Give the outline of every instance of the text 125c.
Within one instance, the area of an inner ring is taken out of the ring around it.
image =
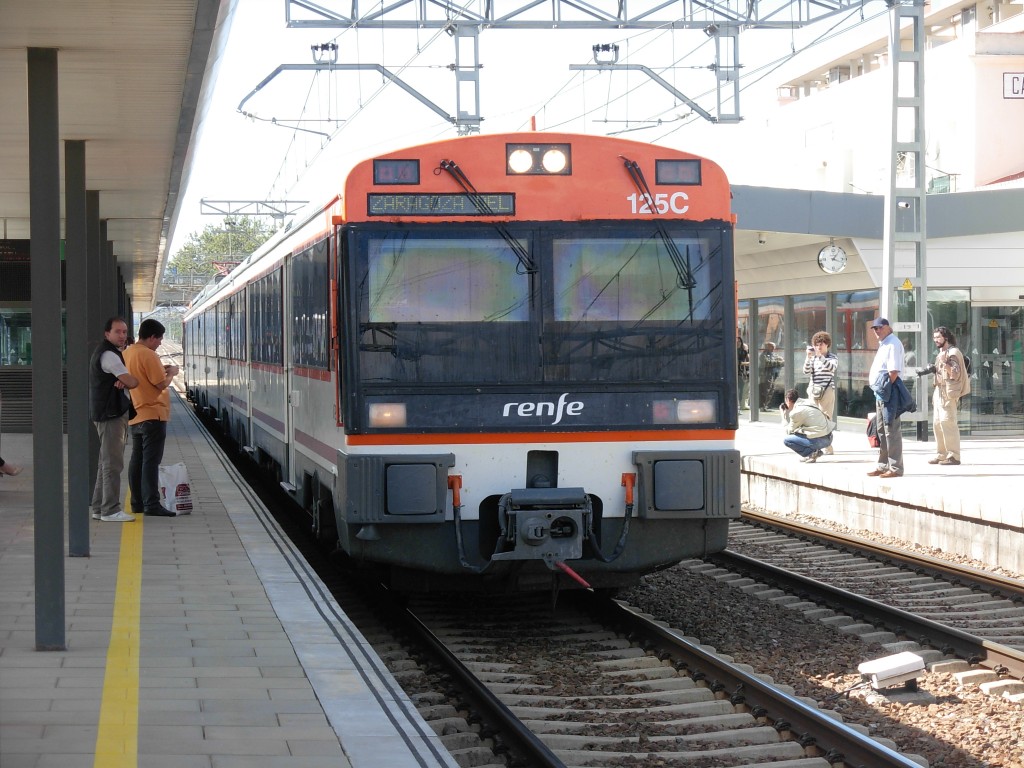
[[[649,195],[635,193],[627,196],[633,214],[653,214],[652,207],[659,214],[664,214],[670,211],[677,214],[685,214],[688,210],[688,194],[680,191],[672,194],[664,193],[659,193],[653,196],[653,201]]]

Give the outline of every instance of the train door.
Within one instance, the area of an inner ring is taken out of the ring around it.
[[[212,402],[213,414],[222,431],[225,427],[227,390],[227,345],[226,341],[227,319],[227,300],[222,300],[217,305],[215,311],[217,346],[213,386],[214,393]]]
[[[217,327],[216,308],[212,307],[203,313],[203,318],[205,333],[205,349],[203,375],[203,392],[201,406],[211,413],[210,409],[216,406],[217,393],[216,389],[217,349]]]
[[[248,346],[247,289],[243,287],[233,295],[232,355],[236,373],[234,381],[235,395],[232,399],[234,438],[240,447],[250,446],[251,422],[251,406]]]
[[[294,267],[293,254],[289,254],[284,261],[281,272],[281,301],[284,390],[286,401],[284,412],[284,432],[286,443],[287,466],[282,468],[282,477],[288,481],[288,490],[293,492],[300,484],[299,479],[294,476],[295,458],[295,408],[301,407],[300,396],[296,386],[293,347],[293,291]]]
[[[190,367],[193,354],[192,345],[192,340],[193,334],[191,322],[183,322],[182,333],[182,347],[183,351],[181,371],[185,386],[186,396],[192,398],[192,379],[190,371]]]
[[[251,422],[251,445],[254,458],[265,472],[273,473],[276,480],[288,478],[286,373],[284,351],[282,284],[282,268],[276,268],[251,283],[248,291],[250,320],[249,327]]]

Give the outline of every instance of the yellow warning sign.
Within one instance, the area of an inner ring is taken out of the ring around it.
[[[905,278],[904,282],[899,286],[899,290],[907,290],[905,291],[913,290],[913,285],[909,278]]]

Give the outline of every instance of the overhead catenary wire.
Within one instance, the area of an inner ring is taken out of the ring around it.
[[[862,8],[858,6],[812,40],[796,50],[795,39],[791,37],[791,52],[755,69],[738,75],[743,82],[740,91],[748,89],[797,56],[840,35],[887,14],[887,8],[869,17],[864,17]],[[691,113],[679,116],[665,117],[678,108],[678,103],[671,107],[637,120],[627,118],[617,121],[629,124],[646,120],[652,124],[629,127],[614,132],[610,134],[655,128],[668,122],[681,122],[672,129],[653,141],[657,143],[696,120],[703,119]],[[588,120],[597,110],[606,110],[611,104],[628,99],[629,94],[651,84],[646,81],[628,88],[617,96],[607,98],[603,103],[591,106],[545,127],[555,129],[575,122]],[[562,99],[574,90],[568,87],[570,83],[576,83],[576,87],[583,87],[594,78],[574,78],[568,81],[542,103],[541,109],[550,108],[556,100]],[[703,46],[711,43],[710,39],[706,38],[658,72],[672,70],[673,75],[682,63],[699,52]],[[836,31],[858,13],[861,19],[852,26]],[[626,57],[636,59],[637,53],[655,42],[650,39],[645,45],[635,49],[631,55]],[[696,101],[716,93],[712,88],[694,97]],[[705,69],[705,65],[696,68]],[[611,122],[610,118],[604,122]]]
[[[888,7],[865,19],[861,8],[859,6],[820,35],[797,50],[753,70],[750,74],[763,73],[754,80],[746,79],[740,90],[741,92],[755,85],[800,54],[872,21],[889,13]],[[655,139],[653,143],[658,143],[695,120],[695,116],[689,120]],[[837,31],[836,30],[853,16],[859,12],[861,19],[851,27]],[[710,95],[711,91],[707,91],[696,98],[701,98]]]
[[[630,97],[641,88],[654,85],[647,80],[630,85],[618,95],[613,95],[613,78],[609,77],[605,96],[598,104],[587,104],[589,85],[604,72],[591,76],[574,73],[549,96],[529,106],[507,111],[505,116],[525,111],[532,115],[540,114],[546,118],[554,113],[551,108],[578,92],[583,102],[583,110],[544,126],[548,130],[557,129],[571,123],[590,120],[598,109],[604,112],[603,123],[609,125],[615,122],[610,110],[615,104],[624,103],[626,107],[625,128],[616,129],[613,133],[655,129],[668,123],[679,123],[655,139],[656,144],[699,118],[691,113],[671,114],[680,107],[674,98],[672,106],[641,118],[629,118]],[[293,135],[271,189],[288,188],[299,182],[329,144],[347,129],[386,89],[391,82],[387,79],[369,96],[363,92],[362,78],[357,78],[358,96],[356,108],[345,118],[321,118],[317,125],[340,121],[333,132],[325,137],[322,132],[303,127],[299,123],[277,119],[277,124],[290,128]],[[654,29],[620,37],[627,47],[626,60],[633,60],[668,34],[672,34],[672,64],[657,70],[676,78],[681,64],[691,58],[712,42],[708,37],[677,57],[675,28],[668,24]],[[796,51],[793,38],[791,42],[792,53],[751,71],[739,75],[743,82],[740,91],[750,88],[796,56],[830,39],[834,30],[849,20],[854,13],[861,13],[861,23],[867,23],[886,11],[864,20],[862,9],[857,8],[815,39]],[[319,146],[302,161],[293,178],[284,179],[289,162],[297,153],[302,133],[320,136]],[[401,73],[414,66],[419,57],[431,48],[445,30],[438,30],[425,43],[420,39],[421,29],[416,30],[416,52],[396,70]],[[299,114],[305,116],[312,107],[312,88]],[[333,41],[342,40],[347,33],[357,29],[356,23],[334,36]],[[355,48],[358,61],[363,59],[358,33]],[[715,92],[709,89],[695,98],[703,99]],[[386,38],[381,22],[381,45],[383,51]],[[366,12],[382,13],[382,4]],[[451,127],[438,124],[437,129],[443,132]],[[340,110],[341,98],[334,101],[335,108]],[[522,129],[529,123],[527,116],[520,125]],[[473,3],[469,0],[462,7],[463,11]],[[301,120],[314,120],[304,116]]]
[[[329,144],[351,125],[353,121],[375,101],[391,84],[391,80],[385,78],[378,88],[367,97],[363,96],[361,77],[357,79],[359,87],[357,105],[354,111],[340,121],[338,127],[325,138],[312,156],[306,158],[302,167],[297,173],[291,184],[282,181],[292,149],[296,145],[299,132],[303,132],[301,128],[293,127],[293,137],[283,157],[278,171],[270,188],[269,197],[275,196],[280,188],[282,194],[287,194],[293,184],[297,184],[308,170],[322,154]],[[445,33],[446,29],[442,28],[436,31],[424,45],[417,44],[415,53],[404,63],[397,68],[395,74],[400,75],[404,72]],[[357,29],[358,22],[337,33],[329,42],[337,43],[348,33]],[[312,83],[299,114],[304,114],[310,108],[310,98]],[[358,33],[356,39],[356,48],[357,62],[362,60]],[[464,12],[475,0],[468,0],[459,10]],[[361,19],[371,12],[378,12],[376,8],[367,11]],[[382,23],[382,51],[384,51]],[[327,67],[326,72],[332,71]]]
[[[708,39],[704,38],[695,46],[678,60],[658,70],[659,74],[668,70],[673,70],[677,68],[678,64],[697,53],[703,47],[711,43]],[[623,100],[628,100],[630,94],[642,88],[654,86],[650,80],[645,80],[628,88],[620,94],[609,101],[604,106]],[[602,107],[599,105],[575,115],[549,127],[556,128],[577,121],[584,120],[594,111]],[[600,77],[605,73],[596,73],[594,77]],[[642,50],[646,45],[637,50]],[[632,54],[635,59],[636,53]],[[627,59],[631,57],[627,55]]]

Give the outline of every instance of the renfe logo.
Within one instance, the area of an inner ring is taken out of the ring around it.
[[[565,402],[570,393],[563,393],[556,403],[543,401],[539,402],[525,402],[521,403],[511,402],[505,404],[503,410],[503,417],[508,417],[513,414],[520,417],[542,416],[546,415],[555,416],[552,426],[559,424],[563,416],[579,416],[584,407],[584,403],[579,401]]]

